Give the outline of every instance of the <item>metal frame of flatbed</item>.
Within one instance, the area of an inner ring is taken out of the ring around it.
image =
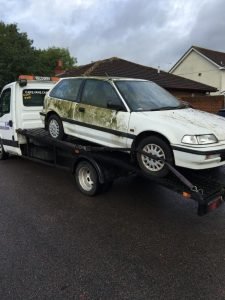
[[[128,148],[119,149],[101,146],[89,143],[70,137],[62,141],[51,138],[46,130],[39,128],[36,129],[18,129],[16,132],[26,138],[26,144],[20,145],[22,152],[22,157],[51,166],[53,166],[69,170],[74,173],[77,163],[82,160],[88,160],[95,168],[98,174],[100,183],[106,184],[121,176],[129,174],[136,174],[177,193],[182,195],[197,202],[198,206],[198,215],[205,215],[209,210],[210,206],[216,200],[215,208],[224,202],[225,192],[225,180],[221,184],[221,181],[211,177],[207,174],[203,174],[193,170],[189,171],[185,170],[179,171],[166,162],[167,166],[170,170],[169,176],[162,178],[151,176],[140,170],[127,152],[132,150]],[[155,159],[158,159],[145,153],[144,154]]]

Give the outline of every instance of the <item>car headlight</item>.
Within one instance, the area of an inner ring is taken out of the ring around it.
[[[214,134],[207,134],[205,135],[185,135],[182,140],[182,143],[188,144],[201,145],[206,144],[210,144],[217,143],[218,141]]]

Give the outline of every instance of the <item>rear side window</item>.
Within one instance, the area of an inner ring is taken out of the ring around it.
[[[54,87],[50,93],[50,97],[52,97],[67,100],[71,101],[78,102],[78,97],[80,86],[82,82],[82,79],[65,79],[63,80],[62,80]]]
[[[44,98],[49,89],[24,89],[23,92],[23,105],[29,107],[39,106],[43,106],[43,104]]]

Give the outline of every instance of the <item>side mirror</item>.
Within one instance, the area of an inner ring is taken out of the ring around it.
[[[118,111],[125,111],[125,109],[123,105],[121,104],[116,104],[111,101],[108,101],[107,104],[107,108]]]

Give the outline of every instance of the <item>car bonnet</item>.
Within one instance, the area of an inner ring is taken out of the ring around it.
[[[198,110],[190,108],[186,108],[188,109],[167,110],[157,111],[164,120],[167,119],[167,121],[175,121],[178,127],[180,123],[180,125],[183,126],[190,126],[190,130],[191,128],[195,128],[195,134],[196,132],[198,127],[202,133],[205,128],[206,130],[205,134],[210,133],[215,134],[218,140],[223,141],[225,140],[225,118],[213,114]],[[146,115],[150,112],[142,112]],[[194,134],[194,132],[190,132],[190,134]],[[149,113],[153,113],[155,112],[151,112]]]

